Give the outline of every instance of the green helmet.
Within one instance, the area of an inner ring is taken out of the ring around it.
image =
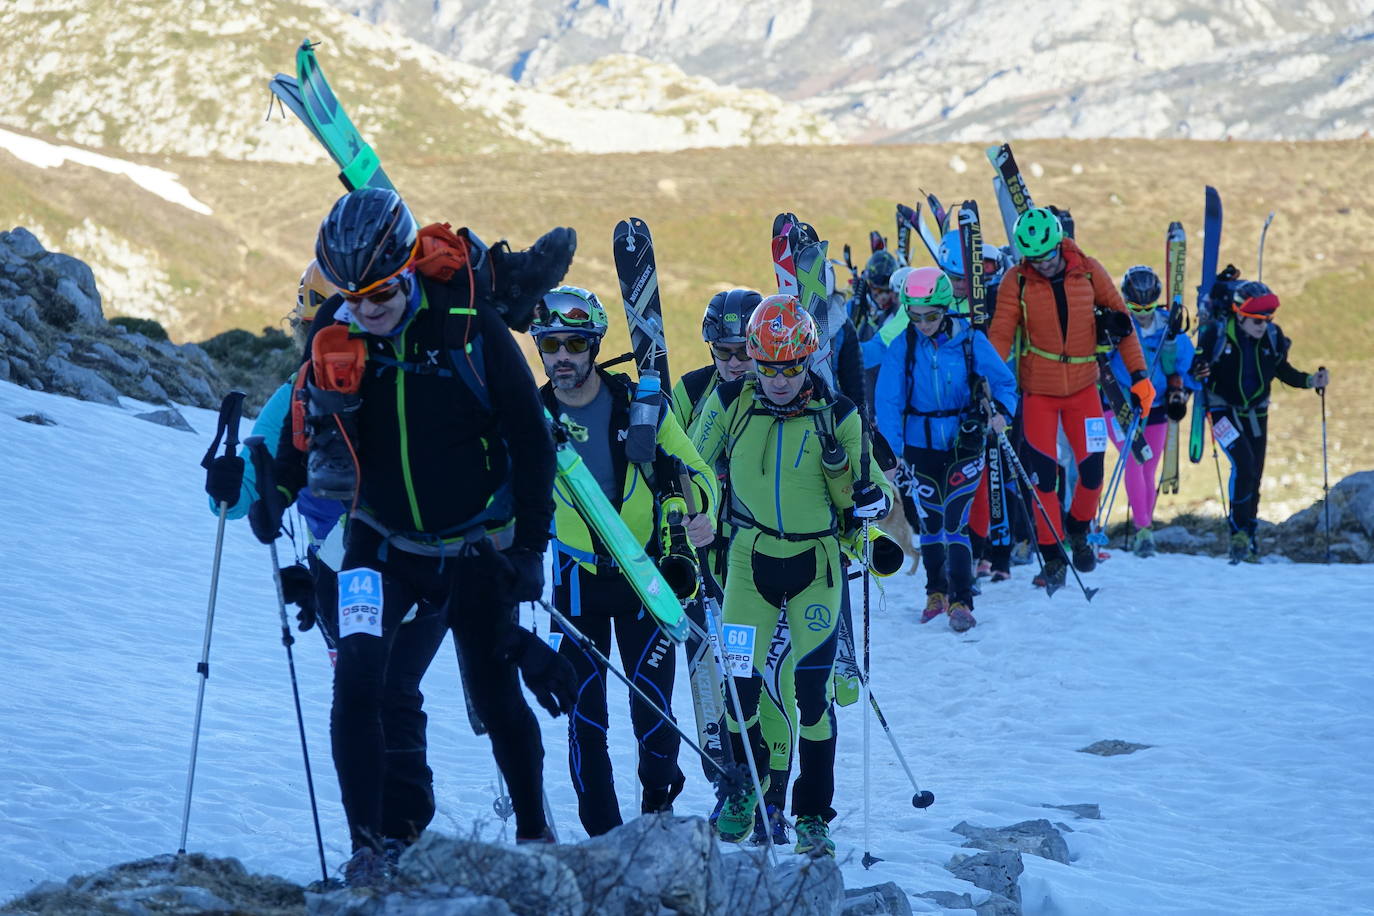
[[[904,310],[912,308],[932,308],[949,309],[955,300],[951,282],[947,275],[937,267],[923,267],[911,270],[902,278],[901,286],[897,291],[899,303]]]
[[[1016,247],[1024,257],[1033,260],[1039,260],[1047,257],[1057,250],[1064,237],[1063,227],[1056,215],[1047,209],[1036,207],[1028,210],[1019,216],[1014,227],[1013,234]]]
[[[530,333],[537,338],[550,333],[576,332],[599,339],[605,335],[608,329],[607,314],[595,294],[585,289],[567,285],[554,288],[544,295],[536,307]]]

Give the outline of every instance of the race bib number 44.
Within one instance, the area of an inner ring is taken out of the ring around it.
[[[753,675],[753,658],[756,636],[756,627],[751,625],[725,624],[723,628],[725,643],[725,666],[728,673],[736,677],[749,677]]]
[[[339,635],[341,639],[357,633],[378,637],[382,635],[383,588],[381,575],[378,571],[366,568],[358,568],[339,572],[338,581],[339,591],[338,622]]]

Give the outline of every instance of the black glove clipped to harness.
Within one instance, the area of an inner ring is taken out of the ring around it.
[[[525,684],[540,704],[554,717],[571,712],[575,702],[577,681],[575,672],[570,662],[561,656],[536,635],[520,626],[512,625],[499,649],[501,657],[518,667]]]
[[[318,607],[315,590],[315,580],[309,569],[300,563],[280,569],[281,586],[285,603],[294,604],[300,609],[297,615],[298,629],[303,632],[311,629],[317,621]]]

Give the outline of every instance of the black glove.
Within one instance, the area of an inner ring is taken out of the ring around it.
[[[494,283],[493,300],[496,308],[511,329],[519,333],[527,332],[536,305],[548,291],[560,283],[570,266],[577,242],[575,229],[559,226],[539,238],[531,248],[513,253],[504,241],[491,248]]]
[[[262,543],[269,544],[276,540],[280,533],[283,517],[286,507],[285,500],[278,491],[253,501],[249,508],[248,517],[254,535]]]
[[[500,552],[505,580],[500,591],[505,600],[510,603],[539,600],[542,596],[544,584],[543,554],[526,547],[511,547]]]
[[[577,680],[572,664],[533,633],[521,627],[513,625],[505,638],[500,653],[503,659],[518,666],[525,684],[540,704],[554,717],[571,712],[575,703]]]
[[[205,489],[217,505],[223,502],[232,508],[240,498],[245,466],[244,458],[235,455],[224,455],[212,459],[207,466]]]
[[[316,624],[318,608],[316,597],[314,577],[304,565],[297,563],[280,570],[281,585],[284,601],[297,606],[299,610],[297,615],[298,629],[303,632],[308,630]]]
[[[869,482],[865,487],[854,489],[853,496],[854,503],[853,510],[854,518],[875,521],[884,517],[890,508],[886,495],[878,486]]]

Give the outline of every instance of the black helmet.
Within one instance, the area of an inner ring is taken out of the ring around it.
[[[1162,291],[1161,283],[1155,271],[1147,265],[1136,265],[1129,268],[1122,277],[1120,287],[1123,297],[1127,303],[1142,306],[1152,306],[1158,301]]]
[[[397,193],[392,189],[362,188],[347,193],[336,202],[320,227],[315,248],[316,259],[327,280],[345,292],[354,293],[365,290],[395,275],[410,261],[414,251],[418,228],[413,215]]]
[[[746,326],[750,316],[762,299],[760,292],[749,289],[737,288],[718,292],[710,300],[705,310],[702,325],[702,337],[708,343],[744,343],[746,336]]]
[[[896,257],[889,251],[884,248],[873,253],[869,259],[863,271],[864,278],[871,287],[889,288],[891,275],[900,265]]]

